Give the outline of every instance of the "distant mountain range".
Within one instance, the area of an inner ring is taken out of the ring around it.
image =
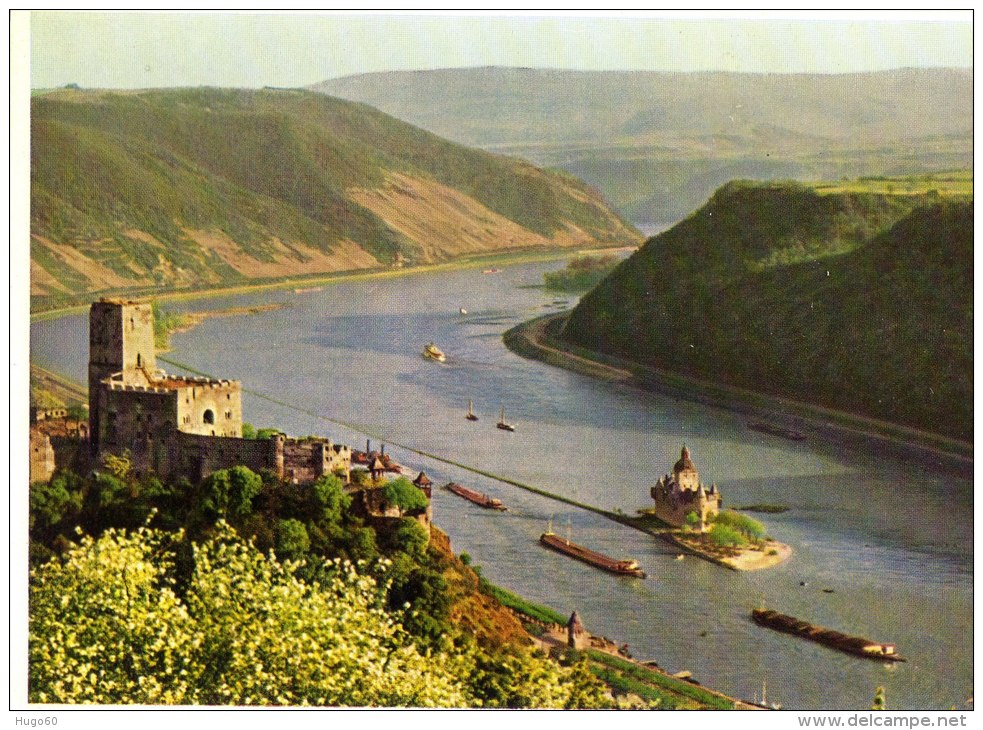
[[[67,89],[36,95],[31,99],[31,282],[33,303],[69,300],[99,292],[226,285],[345,270],[446,261],[460,256],[539,246],[631,245],[642,237],[610,209],[598,193],[567,173],[544,171],[526,162],[456,145],[369,107],[303,90],[244,91],[202,88],[119,92]]]
[[[802,185],[734,182],[718,190],[705,206],[667,232],[654,237],[579,302],[562,333],[571,342],[648,365],[898,423],[970,442],[973,434],[973,206],[969,196],[940,197],[938,193],[891,195],[847,191],[823,194]]]
[[[526,158],[541,164],[563,168],[599,187],[608,199],[635,222],[677,220],[700,205],[721,183],[737,178],[831,179],[873,174],[903,174],[970,167],[972,159],[972,69],[915,69],[834,75],[786,74],[607,72],[492,67],[364,74],[317,83],[311,89],[368,104],[452,140]]]

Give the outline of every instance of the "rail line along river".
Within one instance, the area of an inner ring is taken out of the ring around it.
[[[172,358],[202,371],[243,380],[244,387],[315,413],[365,427],[399,442],[590,504],[631,513],[650,504],[649,487],[671,467],[685,441],[704,481],[718,483],[728,507],[771,502],[791,507],[786,513],[761,515],[772,536],[796,549],[789,561],[769,570],[740,574],[689,556],[683,560],[664,542],[604,518],[393,447],[398,460],[426,471],[438,486],[454,480],[506,503],[508,513],[481,509],[440,488],[434,491],[435,521],[450,534],[456,552],[468,552],[490,580],[562,612],[577,610],[589,631],[629,644],[634,655],[673,671],[690,670],[698,680],[735,696],[751,699],[766,680],[769,698],[793,709],[868,709],[877,686],[884,686],[890,709],[969,709],[973,677],[973,505],[971,476],[906,456],[904,451],[854,437],[793,442],[748,429],[741,414],[567,372],[510,353],[499,335],[514,324],[562,306],[569,298],[531,287],[559,262],[511,266],[489,275],[475,269],[333,284],[316,291],[270,291],[165,305],[173,310],[221,309],[284,302],[289,306],[230,319],[214,318],[172,338]],[[896,644],[909,662],[884,666],[758,627],[749,619],[752,609],[764,606],[838,630]],[[87,316],[75,315],[31,325],[33,362],[83,382],[86,378]],[[277,426],[295,435],[324,434],[359,446],[365,437],[306,414],[245,393],[245,419],[258,426]],[[543,548],[536,541],[552,517],[555,530],[607,555],[636,557],[649,576],[644,580],[615,576]],[[431,340],[447,354],[446,364],[423,359],[420,349]],[[503,407],[515,433],[494,428]],[[469,398],[480,420],[465,420]]]

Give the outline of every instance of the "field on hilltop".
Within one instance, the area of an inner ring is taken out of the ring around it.
[[[675,73],[506,68],[474,68],[365,74],[321,82],[312,89],[365,103],[459,142],[529,159],[541,165],[561,168],[598,187],[618,210],[635,222],[673,222],[701,206],[717,187],[735,178],[816,180],[869,175],[902,175],[969,167],[972,160],[972,69],[902,69],[882,72],[837,74],[749,74],[714,72]]]
[[[350,270],[447,261],[460,256],[544,246],[624,245],[639,242],[640,235],[609,209],[600,195],[570,175],[544,171],[526,162],[460,146],[362,105],[299,90],[248,91],[201,88],[121,92],[62,89],[31,99],[31,264],[33,305],[44,306],[110,291],[212,287]]]

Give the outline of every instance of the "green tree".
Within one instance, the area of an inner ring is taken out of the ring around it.
[[[428,505],[429,501],[424,493],[405,477],[400,477],[387,483],[383,489],[383,495],[387,503],[398,508],[401,514],[425,509]]]
[[[257,432],[255,427],[251,423],[245,422],[242,425],[242,438],[247,439],[253,439],[257,438]]]
[[[310,547],[310,539],[305,525],[298,520],[292,519],[278,520],[276,530],[276,554],[281,560],[288,559],[299,559],[306,555]]]
[[[700,522],[700,518],[698,514],[694,511],[690,511],[685,518],[686,525],[691,529],[695,529],[699,526]]]
[[[261,477],[245,466],[236,466],[229,469],[218,470],[207,477],[202,483],[201,511],[206,518],[211,520],[235,516],[246,516],[252,512],[252,500],[260,493],[263,483]]]
[[[49,482],[40,482],[29,485],[29,525],[32,530],[36,527],[49,528],[62,522],[66,517],[77,515],[81,507],[82,478],[70,471],[60,470],[53,475]]]
[[[344,484],[341,479],[333,475],[322,475],[313,485],[312,489],[317,505],[321,509],[323,518],[331,522],[339,523],[348,510],[351,504],[351,496],[344,493]]]
[[[739,531],[725,524],[714,524],[711,528],[708,534],[711,541],[718,546],[729,547],[740,547],[747,544],[747,538]]]

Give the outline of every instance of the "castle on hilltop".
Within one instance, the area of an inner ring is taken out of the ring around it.
[[[183,476],[195,482],[220,469],[243,465],[255,471],[270,470],[282,479],[299,483],[312,482],[324,474],[338,473],[348,482],[351,468],[351,449],[322,438],[292,439],[279,434],[269,439],[247,439],[242,437],[242,390],[240,381],[170,375],[157,368],[151,303],[105,298],[90,306],[89,400],[89,454],[95,458],[128,452],[135,472],[153,472],[165,478]]]
[[[680,458],[674,465],[672,474],[664,474],[650,491],[651,495],[655,502],[655,513],[658,518],[671,525],[678,527],[689,524],[686,519],[692,512],[696,515],[698,523],[689,525],[704,532],[709,518],[719,513],[722,501],[721,494],[714,483],[707,489],[699,480],[699,475],[688,449],[684,444]]]

